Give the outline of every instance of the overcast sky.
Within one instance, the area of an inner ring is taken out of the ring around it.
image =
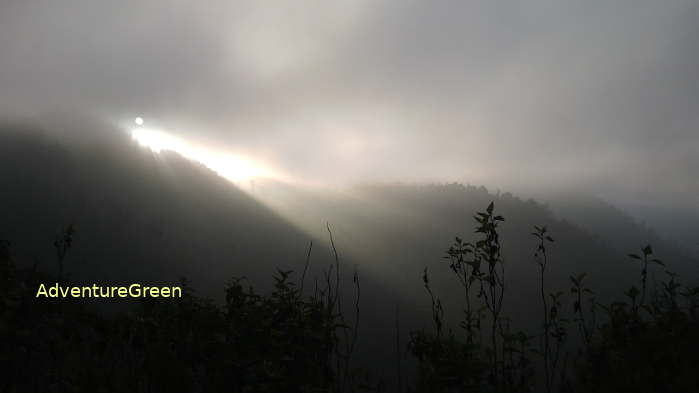
[[[455,180],[516,190],[579,187],[598,194],[649,202],[699,205],[699,0],[557,1],[288,1],[188,1],[0,0],[0,113],[31,117],[58,110],[97,116],[111,122],[128,125],[136,116],[189,140],[252,156],[296,178],[316,182]]]

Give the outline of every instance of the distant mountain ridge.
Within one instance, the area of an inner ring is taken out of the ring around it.
[[[551,209],[533,200],[524,201],[508,193],[491,194],[485,188],[455,184],[436,185],[374,184],[358,185],[345,192],[330,192],[287,184],[260,181],[256,191],[248,194],[199,164],[169,152],[155,154],[113,130],[97,130],[81,143],[74,143],[80,127],[63,140],[58,135],[6,124],[0,132],[0,154],[3,159],[0,175],[3,184],[1,230],[28,258],[50,265],[52,236],[71,221],[79,227],[78,245],[96,249],[82,252],[76,247],[76,260],[102,258],[112,261],[144,256],[138,266],[158,276],[158,270],[149,264],[165,263],[183,268],[181,273],[198,275],[203,269],[192,269],[187,260],[195,259],[207,267],[229,266],[224,270],[232,272],[230,258],[265,260],[262,266],[284,265],[290,255],[301,261],[310,236],[325,239],[325,222],[330,222],[338,232],[343,250],[357,259],[388,260],[395,257],[388,249],[410,249],[407,259],[417,267],[441,256],[452,236],[468,234],[471,227],[471,215],[491,201],[508,220],[504,230],[509,241],[516,242],[511,249],[512,257],[527,259],[531,253],[531,241],[527,236],[533,225],[551,225],[553,234],[561,226],[559,236],[570,236],[572,244],[586,238],[586,254],[594,247],[606,247],[605,253],[618,258],[646,243],[652,243],[670,259],[685,257],[650,228],[640,225],[620,210],[600,200],[579,195],[560,197],[550,202]],[[391,271],[395,266],[385,262],[365,263],[372,269]],[[274,211],[275,198],[285,201],[284,207]],[[237,269],[253,275],[241,261]],[[171,250],[175,255],[163,254],[156,250]],[[47,250],[40,251],[41,238]],[[298,230],[305,225],[308,234]],[[574,259],[569,264],[583,263]]]
[[[537,304],[537,270],[533,255],[537,245],[531,234],[534,225],[547,226],[555,241],[550,250],[551,266],[547,272],[551,289],[567,290],[570,275],[588,272],[590,286],[602,296],[617,296],[637,279],[638,266],[625,255],[651,241],[658,256],[667,262],[668,269],[690,272],[689,279],[697,280],[696,263],[646,227],[641,226],[613,206],[594,199],[563,199],[546,205],[505,193],[492,194],[482,187],[453,184],[414,185],[406,184],[364,184],[345,190],[331,191],[275,182],[260,182],[249,194],[204,167],[173,153],[154,153],[117,132],[101,132],[83,144],[29,127],[0,126],[0,237],[10,241],[17,260],[26,266],[36,263],[39,269],[55,271],[55,258],[52,242],[61,229],[72,222],[77,228],[75,244],[67,259],[66,272],[76,280],[128,281],[132,280],[172,282],[185,275],[200,294],[220,299],[222,284],[233,276],[244,276],[257,286],[268,285],[275,268],[302,271],[309,241],[314,240],[309,280],[318,279],[333,260],[325,224],[330,224],[342,262],[347,288],[351,288],[351,267],[357,264],[363,285],[361,310],[365,331],[358,348],[358,355],[377,362],[391,362],[391,354],[380,360],[370,349],[393,341],[394,325],[391,312],[398,303],[406,329],[426,324],[430,305],[420,279],[426,266],[450,317],[458,320],[458,286],[443,257],[456,236],[473,241],[473,215],[494,201],[496,212],[506,218],[501,230],[508,273],[507,312],[526,326],[536,326],[530,312]],[[650,275],[663,275],[662,269],[655,269]]]

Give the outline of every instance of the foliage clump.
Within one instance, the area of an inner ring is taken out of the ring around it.
[[[409,348],[418,361],[418,392],[524,392],[535,391],[556,392],[678,392],[699,391],[699,312],[699,287],[682,287],[675,273],[665,270],[666,280],[653,290],[649,289],[649,269],[654,265],[665,268],[665,264],[654,256],[650,245],[641,248],[641,254],[629,254],[629,258],[641,264],[639,284],[625,291],[626,301],[599,302],[588,285],[585,272],[571,277],[570,297],[566,299],[564,290],[549,291],[546,284],[546,271],[551,261],[547,251],[555,241],[546,228],[535,226],[532,235],[538,240],[534,257],[539,269],[539,285],[542,308],[541,331],[535,337],[513,330],[502,311],[505,288],[505,273],[497,224],[505,219],[494,214],[492,202],[485,211],[475,214],[476,232],[481,237],[472,244],[457,237],[445,257],[464,290],[465,300],[464,318],[459,325],[465,334],[458,334],[444,326],[444,313],[440,300],[430,287],[426,269],[422,279],[431,299],[434,332],[422,330],[412,332]],[[532,339],[539,337],[539,346],[533,345]]]
[[[0,384],[2,391],[77,392],[81,391],[136,392],[319,392],[354,391],[373,382],[350,366],[351,351],[343,351],[345,332],[352,341],[351,330],[339,308],[339,286],[330,273],[326,274],[326,285],[305,296],[291,277],[293,272],[279,270],[274,277],[274,287],[269,294],[259,294],[250,286],[244,287],[242,279],[235,278],[226,283],[224,305],[197,296],[185,278],[179,282],[183,295],[180,299],[142,298],[130,312],[111,317],[92,311],[77,299],[34,299],[38,283],[56,282],[56,277],[30,269],[16,270],[9,252],[9,243],[2,241],[0,247],[0,358],[5,377]],[[58,257],[62,265],[67,252],[59,252]],[[354,281],[358,289],[359,279],[355,272]],[[60,243],[59,251],[68,250]]]
[[[355,368],[351,361],[359,326],[359,279],[355,269],[353,281],[356,290],[352,324],[345,319],[340,290],[340,262],[329,230],[335,261],[325,273],[324,284],[304,293],[304,284],[312,243],[300,283],[293,281],[293,271],[277,270],[270,293],[261,294],[239,277],[227,281],[223,304],[197,296],[185,278],[180,281],[184,296],[177,300],[142,299],[128,313],[110,316],[97,313],[76,299],[36,301],[34,294],[39,283],[64,281],[64,265],[76,230],[69,225],[55,241],[58,265],[58,278],[32,268],[16,269],[8,242],[0,240],[0,361],[4,377],[0,383],[0,391],[94,392],[334,392],[385,391],[385,386],[368,371]],[[445,323],[445,311],[425,268],[422,280],[430,299],[433,329],[412,330],[407,349],[418,364],[413,385],[406,392],[686,392],[699,390],[699,287],[687,287],[655,256],[651,245],[642,247],[640,254],[629,254],[629,259],[641,267],[637,284],[626,290],[622,301],[602,302],[593,291],[585,273],[570,276],[570,288],[550,290],[546,274],[555,263],[548,254],[555,241],[546,227],[535,226],[532,234],[536,239],[533,267],[538,265],[541,330],[528,333],[515,327],[506,314],[506,266],[499,229],[505,221],[492,204],[474,216],[476,240],[470,242],[457,237],[444,257],[461,287],[464,311],[457,330]],[[656,269],[664,272],[665,280],[655,284],[648,280]]]

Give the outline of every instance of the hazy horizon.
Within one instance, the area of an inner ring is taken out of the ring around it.
[[[613,202],[698,210],[699,164],[696,103],[699,99],[698,3],[691,1],[623,1],[612,4],[539,2],[517,5],[494,2],[428,3],[416,2],[307,2],[281,6],[258,2],[209,2],[205,8],[186,1],[169,2],[167,7],[147,2],[98,3],[84,0],[59,2],[0,2],[0,115],[48,123],[55,113],[89,117],[130,133],[136,117],[144,118],[143,128],[159,130],[199,148],[189,155],[196,160],[213,152],[245,158],[245,163],[225,163],[247,173],[259,173],[247,163],[290,181],[341,186],[365,182],[463,182],[528,195],[584,191]]]

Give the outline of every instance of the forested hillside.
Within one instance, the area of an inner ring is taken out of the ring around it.
[[[440,336],[407,334],[431,326],[430,318],[458,330],[467,298],[461,294],[463,282],[454,278],[453,246],[461,241],[475,244],[484,232],[474,232],[474,214],[490,205],[504,221],[498,224],[498,261],[507,271],[502,314],[522,330],[535,333],[541,328],[540,238],[531,237],[535,226],[546,229],[556,241],[547,245],[546,291],[570,293],[571,278],[585,273],[586,285],[593,289],[597,300],[606,304],[623,297],[628,288],[638,283],[639,272],[647,272],[648,291],[663,291],[664,270],[679,272],[690,281],[695,278],[696,262],[651,230],[597,199],[570,200],[570,204],[554,206],[567,220],[558,218],[547,205],[505,193],[492,193],[482,187],[453,184],[414,185],[400,184],[363,184],[342,191],[260,180],[254,189],[242,189],[199,164],[171,152],[153,153],[118,133],[104,132],[82,141],[25,126],[5,125],[0,132],[0,183],[0,239],[15,271],[7,295],[26,306],[27,286],[41,278],[54,279],[59,275],[54,239],[70,226],[74,230],[61,279],[77,282],[142,282],[175,283],[186,276],[192,301],[186,315],[162,305],[164,314],[147,318],[213,318],[211,327],[199,326],[199,334],[221,334],[220,318],[234,318],[232,309],[220,315],[218,307],[237,300],[250,307],[246,315],[276,313],[276,307],[288,307],[301,319],[305,313],[329,307],[314,323],[333,324],[338,312],[346,314],[346,323],[357,328],[339,339],[324,325],[313,328],[333,339],[308,357],[330,356],[335,345],[343,345],[358,331],[352,346],[352,365],[373,370],[372,381],[387,380],[388,387],[420,377],[430,379],[441,361],[423,345],[439,343]],[[665,265],[644,271],[628,254],[650,243]],[[103,319],[102,311],[112,308],[90,301],[91,318]],[[321,363],[313,379],[327,385],[332,378]],[[336,307],[318,288],[336,292],[344,310]],[[261,293],[273,292],[270,298],[243,295],[248,284]],[[307,291],[316,290],[306,302],[299,288],[302,270]],[[130,303],[116,308],[126,313],[141,305]],[[282,356],[290,348],[270,349],[270,356]],[[326,273],[341,270],[332,285]],[[299,334],[306,334],[306,322],[298,321]],[[24,312],[23,323],[38,322]],[[177,367],[209,367],[195,362]],[[579,344],[585,341],[584,335],[570,341]],[[429,277],[430,297],[423,291]],[[44,311],[63,313],[53,305]],[[83,304],[71,310],[81,316]],[[246,277],[242,282],[228,281],[233,277]],[[169,332],[179,338],[186,331]],[[283,282],[267,279],[274,274]],[[289,345],[299,345],[291,335]],[[179,324],[179,330],[195,327]]]

